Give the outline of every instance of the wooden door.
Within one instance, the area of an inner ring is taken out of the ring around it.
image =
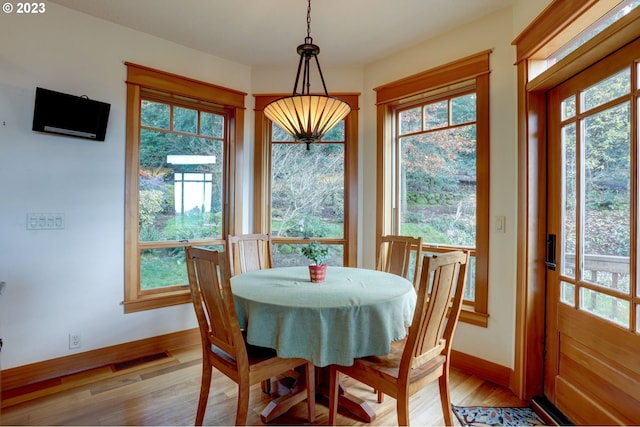
[[[544,385],[546,397],[575,424],[605,424],[640,425],[640,290],[638,284],[639,186],[639,82],[640,38],[548,92],[548,203],[546,352]]]

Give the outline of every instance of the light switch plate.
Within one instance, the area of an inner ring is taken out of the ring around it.
[[[27,217],[26,228],[29,230],[57,230],[64,229],[65,225],[65,217],[64,213],[27,213]]]

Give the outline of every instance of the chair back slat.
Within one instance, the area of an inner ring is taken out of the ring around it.
[[[213,345],[236,359],[247,357],[245,348],[235,310],[230,284],[229,263],[226,253],[190,247],[186,247],[187,267],[192,298],[201,333],[204,348]]]
[[[414,284],[418,283],[422,249],[422,238],[416,238],[408,236],[402,236],[389,235],[382,236],[378,256],[377,265],[376,270],[383,271],[398,275],[405,278],[410,278],[412,254],[415,250],[415,262],[413,272],[413,280]]]
[[[466,283],[466,270],[468,259],[468,254],[461,251],[455,251],[431,256],[425,255],[422,264],[422,272],[418,289],[418,297],[413,319],[407,340],[400,369],[411,369],[430,359],[437,354],[449,355],[451,342],[462,304],[464,287]]]
[[[272,268],[272,245],[270,236],[267,234],[247,234],[245,235],[229,235],[227,239],[227,250],[231,265],[231,276],[238,274],[263,269]]]

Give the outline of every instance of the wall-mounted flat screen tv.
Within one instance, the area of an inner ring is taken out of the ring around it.
[[[83,96],[76,96],[37,87],[36,92],[32,130],[37,131],[64,135],[101,141],[105,140],[107,126],[110,108],[110,104],[90,99]]]

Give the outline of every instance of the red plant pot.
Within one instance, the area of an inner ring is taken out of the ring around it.
[[[310,278],[311,282],[316,283],[324,282],[326,273],[327,266],[325,265],[309,265]]]

